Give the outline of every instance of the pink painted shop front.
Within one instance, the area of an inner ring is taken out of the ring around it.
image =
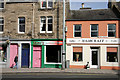
[[[10,47],[10,67],[13,67],[15,64],[14,59],[15,57],[18,53],[18,45],[16,44],[11,44]]]
[[[41,66],[41,46],[33,46],[33,67],[37,67],[40,68]]]

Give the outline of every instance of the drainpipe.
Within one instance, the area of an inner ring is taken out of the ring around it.
[[[64,71],[65,67],[65,0],[63,0],[63,45],[62,58],[62,68]]]
[[[34,3],[32,4],[33,8],[32,11],[33,9],[33,16],[32,27],[32,38],[34,38],[34,8],[35,4]]]

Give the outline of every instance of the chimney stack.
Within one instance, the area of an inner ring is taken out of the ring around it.
[[[82,3],[82,8],[84,8],[84,3]]]

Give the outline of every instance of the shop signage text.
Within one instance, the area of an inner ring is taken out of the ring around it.
[[[32,44],[35,45],[62,45],[64,43],[61,41],[33,41]]]
[[[114,44],[118,44],[120,40],[118,39],[76,39],[68,38],[67,41],[67,43],[101,43]]]

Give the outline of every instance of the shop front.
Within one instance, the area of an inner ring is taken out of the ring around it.
[[[6,68],[8,65],[8,61],[9,47],[9,42],[8,38],[3,38],[1,39],[0,40],[0,68]]]
[[[62,54],[61,50],[62,52],[62,47],[63,43],[62,40],[52,39],[47,40],[49,39],[41,39],[37,40],[35,39],[31,41],[31,68],[37,68],[35,67],[40,68],[61,68],[62,64],[61,63],[62,58],[61,60]]]
[[[66,52],[66,60],[70,60],[70,68],[86,68],[87,63],[88,63],[90,68],[106,69],[118,69],[116,70],[120,69],[120,63],[119,65],[120,59],[119,60],[120,56],[120,53],[119,55],[120,48],[118,44],[120,40],[118,38],[114,39],[90,39],[86,38],[80,39],[74,39],[71,38],[67,39]]]
[[[18,41],[14,40],[10,40],[10,54],[8,54],[9,58],[8,57],[9,63],[9,67],[12,68],[14,68],[12,67],[16,65],[15,64],[14,60],[16,55],[18,55],[18,68],[29,68],[31,66],[30,61],[31,61],[30,58],[31,54],[30,56],[31,52],[30,53],[31,45],[30,47],[31,43],[31,42],[29,39],[28,41],[26,40],[27,41],[21,40],[16,40]]]

